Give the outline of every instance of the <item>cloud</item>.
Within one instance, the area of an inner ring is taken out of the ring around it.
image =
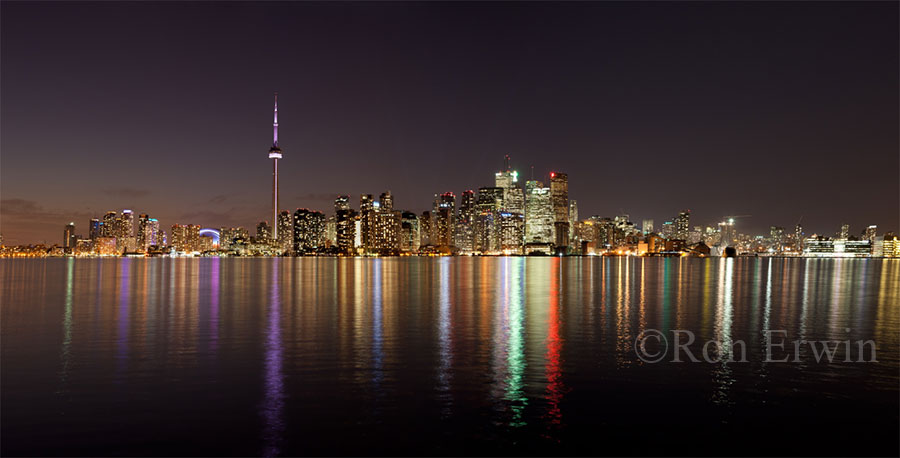
[[[139,198],[147,196],[151,193],[149,190],[136,188],[126,187],[109,187],[101,189],[101,192],[105,194],[112,194],[118,197],[133,198]]]
[[[79,211],[68,211],[45,208],[37,202],[18,198],[0,199],[0,226],[4,239],[4,244],[28,244],[43,241],[50,243],[60,243],[64,226],[70,221],[76,223],[76,233],[86,235],[88,220],[93,217],[90,213]]]
[[[221,194],[213,197],[208,200],[207,203],[214,204],[219,204],[224,203],[227,199],[226,195]]]

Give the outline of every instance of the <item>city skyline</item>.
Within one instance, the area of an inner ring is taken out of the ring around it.
[[[897,58],[896,25],[869,26],[892,18],[897,5],[775,6],[780,14],[767,16],[765,6],[711,4],[691,9],[644,8],[611,3],[548,9],[539,4],[499,10],[486,5],[361,5],[347,18],[348,5],[81,5],[92,12],[69,24],[71,4],[46,9],[15,3],[3,5],[3,117],[0,230],[7,244],[59,241],[59,226],[72,220],[81,226],[110,209],[146,211],[163,222],[252,228],[266,217],[268,170],[258,159],[266,140],[272,92],[278,91],[283,103],[281,137],[289,154],[280,171],[282,208],[330,209],[336,195],[393,191],[398,209],[427,210],[434,193],[457,192],[490,184],[485,176],[507,154],[522,177],[558,169],[572,174],[571,192],[583,216],[629,214],[634,221],[666,219],[689,207],[707,225],[726,215],[754,215],[740,222],[749,233],[765,233],[771,224],[791,228],[801,216],[809,232],[831,233],[842,224],[897,229],[897,68],[884,64]],[[263,25],[234,25],[240,15],[274,21],[280,40],[264,42]],[[167,24],[187,49],[177,49],[153,31],[158,24]],[[658,40],[683,23],[699,28],[673,43]],[[332,50],[326,55],[301,44],[310,39],[331,40]],[[280,12],[299,13],[306,30],[277,17]],[[373,50],[389,64],[371,67]],[[455,30],[458,25],[472,26],[470,39]],[[577,31],[587,27],[599,34],[588,40]],[[444,77],[438,68],[453,68],[456,78]],[[616,12],[617,23],[603,23],[608,12]],[[120,56],[125,64],[111,66],[110,56]],[[279,65],[278,71],[265,73],[266,63]],[[196,59],[200,45],[212,50]],[[207,18],[209,11],[219,14],[219,23]],[[491,32],[503,24],[508,36]]]

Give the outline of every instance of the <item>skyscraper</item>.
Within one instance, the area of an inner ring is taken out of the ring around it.
[[[686,240],[690,231],[690,210],[683,210],[675,219],[675,239]]]
[[[103,235],[102,232],[103,228],[103,224],[98,218],[94,218],[90,220],[89,227],[89,237],[91,240],[95,240]]]
[[[495,187],[504,189],[504,197],[502,209],[508,212],[515,213],[524,214],[524,196],[522,190],[518,184],[518,172],[511,170],[509,162],[510,158],[507,154],[505,157],[505,170],[500,172],[495,173]]]
[[[374,212],[374,197],[370,194],[365,194],[360,196],[360,236],[362,249],[366,252],[373,248],[374,244],[375,217]]]
[[[550,181],[551,201],[554,213],[554,233],[555,243],[558,250],[565,251],[569,244],[569,213],[568,182],[567,173],[551,172],[550,177]]]
[[[273,226],[272,239],[277,241],[278,237],[278,187],[278,160],[282,158],[282,152],[278,144],[277,92],[275,94],[273,133],[273,144],[269,151],[268,157],[273,160],[273,205],[272,209],[273,213]]]
[[[644,219],[642,222],[642,231],[645,235],[653,232],[654,230],[654,220],[652,219]]]
[[[526,182],[525,211],[525,244],[550,244],[554,243],[553,234],[554,215],[551,200],[550,188],[544,187],[543,182],[531,180]]]
[[[349,195],[341,195],[335,201],[335,218],[336,244],[340,251],[346,254],[350,254],[354,248],[354,243],[356,236],[356,231],[357,213],[350,208]]]
[[[453,245],[453,230],[455,223],[455,195],[451,192],[445,192],[435,201],[434,222],[434,234],[435,240],[432,241],[434,245],[447,248]]]
[[[294,242],[294,249],[297,254],[312,253],[318,250],[322,241],[325,229],[325,218],[323,213],[303,208],[296,210],[294,214],[294,226],[293,230]]]
[[[74,222],[70,222],[65,226],[64,233],[63,247],[74,249],[75,248],[76,240],[75,227]]]
[[[455,237],[456,239],[455,245],[463,252],[469,252],[474,250],[473,237],[473,232],[477,209],[474,191],[467,190],[462,193],[460,203],[459,212],[457,220]]]
[[[293,219],[291,213],[286,210],[282,210],[279,214],[277,222],[277,244],[282,253],[289,253],[293,247]]]
[[[117,213],[114,211],[108,211],[103,218],[103,223],[101,231],[101,237],[117,237]]]
[[[272,228],[267,221],[262,221],[257,224],[256,239],[256,243],[265,244],[269,244],[272,240],[271,236],[272,232]]]

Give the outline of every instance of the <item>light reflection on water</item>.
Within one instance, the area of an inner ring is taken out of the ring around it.
[[[863,453],[859,450],[813,444],[820,425],[861,418],[859,426],[841,422],[844,431],[884,432],[870,446],[871,453],[896,455],[898,356],[900,326],[900,263],[886,260],[582,258],[511,258],[257,259],[80,259],[0,260],[0,325],[2,329],[2,454],[169,454],[174,447],[186,454],[268,455],[406,453],[578,453],[582,454],[715,453],[744,437],[790,427],[794,441],[782,453]],[[634,338],[649,329],[692,331],[696,336],[695,356],[708,338],[724,343],[725,356],[732,356],[730,342],[744,341],[750,363],[647,364],[634,354]],[[876,340],[878,363],[817,363],[803,346],[799,363],[763,363],[765,330],[785,330],[788,339]],[[698,428],[718,432],[705,446],[682,438]],[[645,428],[652,428],[668,448],[656,448],[642,439]],[[673,425],[660,412],[677,412],[689,422]],[[767,450],[747,442],[746,452]]]

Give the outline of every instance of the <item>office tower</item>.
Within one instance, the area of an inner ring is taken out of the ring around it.
[[[343,210],[351,210],[350,201],[350,195],[339,195],[335,200],[334,204],[335,212],[336,213]]]
[[[269,244],[271,240],[271,227],[267,221],[262,221],[258,223],[256,230],[256,243],[261,244]]]
[[[108,211],[104,216],[102,221],[101,232],[101,237],[116,237],[117,227],[117,213],[114,211]]]
[[[841,229],[839,234],[839,238],[844,239],[845,239],[849,238],[850,228],[849,224],[845,224],[841,226]]]
[[[98,218],[94,218],[90,220],[89,227],[89,237],[91,240],[95,240],[103,235],[103,224]]]
[[[418,252],[420,246],[421,240],[420,230],[417,215],[412,212],[402,212],[401,217],[400,251],[408,253],[414,253]]]
[[[448,248],[453,245],[453,230],[456,218],[455,211],[455,195],[451,192],[446,192],[441,194],[435,203],[434,224],[434,237],[433,244],[440,247]]]
[[[675,219],[675,238],[681,240],[687,240],[690,229],[690,210],[684,210],[678,214],[678,215]]]
[[[569,218],[568,179],[566,173],[555,172],[551,172],[550,177],[551,202],[553,207],[554,215],[554,237],[556,246],[559,251],[565,251],[569,244]]]
[[[162,247],[168,246],[167,245],[167,239],[165,231],[161,229],[159,229],[157,234],[157,238],[156,242],[157,246]]]
[[[500,172],[495,173],[495,187],[504,189],[504,195],[502,209],[509,212],[524,214],[524,195],[522,189],[518,184],[518,173],[510,169],[509,158],[508,154],[505,158],[505,170]]]
[[[778,253],[783,252],[784,240],[784,228],[777,226],[770,226],[769,243],[771,248],[773,252]]]
[[[229,250],[239,245],[246,243],[249,239],[249,232],[244,228],[240,227],[234,228],[235,227],[230,228],[222,227],[220,230],[220,244],[219,242],[220,249]]]
[[[380,211],[389,211],[387,212],[393,211],[393,198],[390,191],[386,191],[380,195],[379,200]]]
[[[652,219],[644,219],[642,222],[642,231],[644,235],[649,234],[653,232],[654,228],[654,220]]]
[[[526,182],[525,211],[525,243],[530,244],[550,244],[554,243],[553,235],[554,215],[551,199],[550,188],[544,187],[543,182],[531,180]]]
[[[278,185],[278,160],[282,158],[282,152],[278,144],[278,122],[277,91],[275,94],[273,131],[273,144],[268,153],[268,157],[273,160],[273,184],[272,205],[273,217],[272,219],[274,226],[272,227],[271,240],[278,240],[278,236],[277,232],[278,226],[278,198],[279,194]]]
[[[125,209],[119,216],[116,221],[116,231],[115,236],[117,240],[117,251],[135,251],[137,248],[137,242],[134,236],[134,216],[132,211]]]
[[[315,253],[320,247],[324,237],[325,227],[325,217],[323,213],[303,208],[296,210],[294,214],[294,224],[293,228],[294,244],[294,251],[298,254]]]
[[[495,253],[500,251],[500,229],[498,223],[498,218],[504,202],[504,188],[496,187],[483,187],[479,189],[476,199],[476,203],[477,211],[473,233],[474,237],[473,245],[475,250],[484,253]]]
[[[433,219],[431,211],[424,211],[419,219],[420,233],[420,246],[435,245],[432,243],[433,237]]]
[[[374,197],[370,194],[360,195],[360,236],[362,249],[367,252],[373,248],[374,242],[374,230],[375,226],[374,221]]]
[[[797,245],[797,250],[802,252],[803,250],[804,240],[802,226],[798,223],[795,227],[794,233],[794,237]]]
[[[143,213],[138,216],[138,224],[136,237],[137,245],[137,249],[141,251],[146,251],[150,244],[148,239],[150,238],[148,233],[149,229],[148,223],[149,217],[147,214]]]
[[[70,222],[65,226],[64,233],[64,239],[62,245],[63,247],[68,248],[74,249],[76,244],[76,240],[75,227],[74,222]]]
[[[324,244],[323,246],[326,248],[331,248],[337,246],[337,235],[336,216],[332,215],[327,217],[325,225]]]
[[[719,246],[726,247],[730,246],[734,246],[735,238],[735,233],[734,220],[735,219],[731,218],[726,221],[720,222],[718,225],[718,231],[720,235],[719,240]]]
[[[349,208],[349,204],[345,207],[338,208],[336,201],[336,213],[335,217],[336,233],[336,245],[344,254],[350,254],[353,250],[355,246],[355,241],[357,237],[356,228],[359,219],[357,213],[353,210]]]
[[[569,231],[570,245],[576,248],[580,248],[580,239],[577,238],[576,225],[578,221],[578,214],[577,201],[573,200],[569,200]]]
[[[171,229],[172,241],[171,245],[179,252],[188,253],[198,251],[200,247],[199,241],[200,235],[199,237],[200,226],[196,225],[190,225],[174,224]]]
[[[474,250],[474,240],[473,233],[476,215],[477,215],[477,207],[474,190],[467,190],[462,193],[460,201],[460,205],[455,232],[455,245],[463,252],[470,252]]]
[[[498,213],[497,223],[499,227],[499,232],[500,238],[499,245],[499,249],[503,254],[512,255],[523,254],[524,236],[524,216],[520,213],[516,213],[502,211]]]
[[[868,240],[873,243],[876,237],[877,233],[877,225],[871,225],[866,228],[866,229],[863,234],[863,235],[862,239],[867,240]]]
[[[386,255],[399,253],[400,245],[400,236],[402,212],[381,208],[377,211],[375,221],[376,227],[375,238],[376,236],[375,247],[377,253]]]
[[[289,253],[293,247],[293,219],[291,213],[283,209],[278,215],[277,232],[277,245],[282,253]]]
[[[662,226],[660,231],[660,235],[667,239],[672,239],[676,238],[676,234],[677,232],[675,223],[671,221],[665,221]]]

